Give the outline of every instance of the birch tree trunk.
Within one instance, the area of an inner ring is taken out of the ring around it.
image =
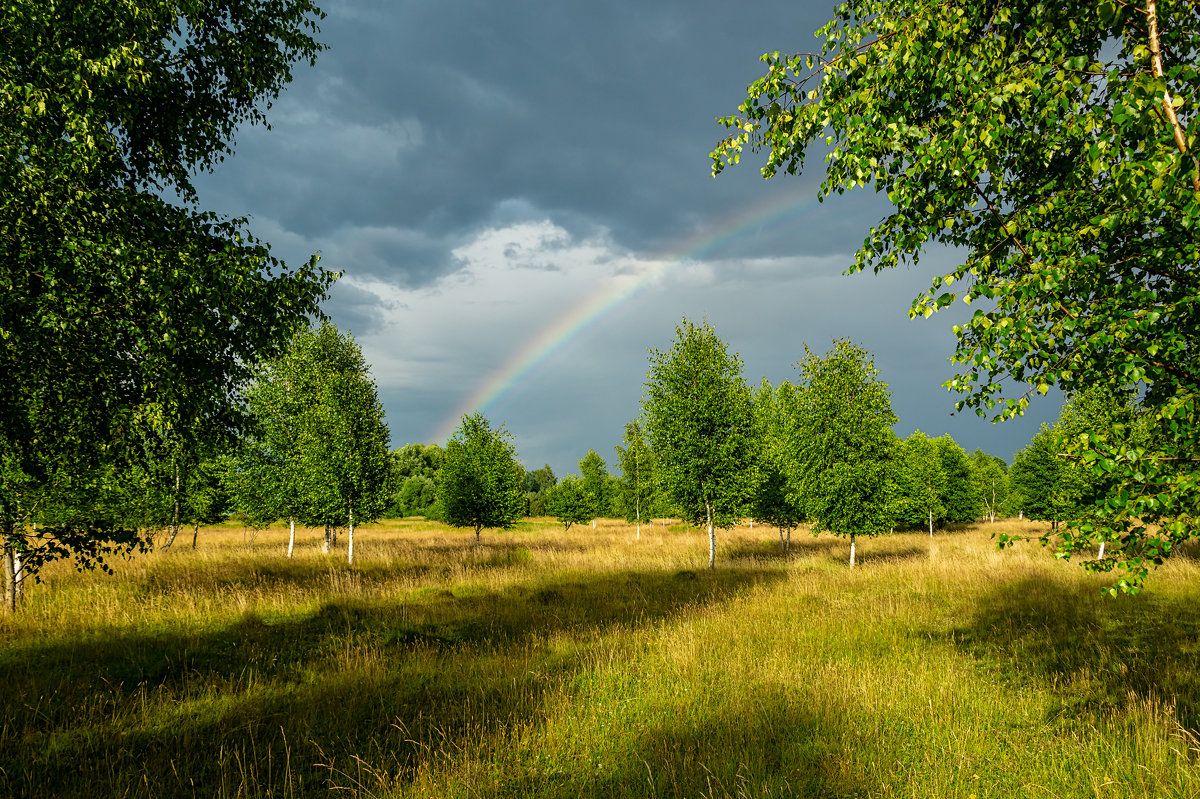
[[[635,493],[635,508],[636,530],[635,540],[640,540],[640,498]]]
[[[348,504],[348,564],[352,564],[353,560],[354,536],[354,528],[352,502]]]
[[[11,614],[16,612],[17,589],[15,551],[13,534],[9,533],[4,536],[4,543],[1,567],[4,573],[4,605],[7,612]]]
[[[933,536],[932,512],[930,509],[929,514],[929,534],[932,539]]]
[[[295,535],[295,524],[294,517],[289,518],[289,538],[287,550],[287,556],[290,560],[293,556],[293,554]]]
[[[850,534],[850,568],[853,569],[855,565],[855,535],[852,531]]]
[[[1098,555],[1097,560],[1104,560],[1105,547],[1106,543],[1105,541],[1101,541]]]
[[[196,550],[197,546],[198,532],[199,522],[194,522],[193,528],[193,532],[192,549]]]
[[[329,524],[324,524],[324,537],[322,547],[323,554],[328,554],[330,552],[331,542],[331,530]]]
[[[15,602],[19,603],[23,597],[24,574],[23,565],[20,548],[14,547],[13,553],[14,563],[14,586]],[[36,536],[36,521],[32,525],[34,535]]]
[[[173,545],[179,530],[180,502],[179,498],[181,481],[180,471],[177,458],[175,464],[175,485],[173,507],[173,514],[169,537],[163,548],[164,550],[168,549]]]
[[[707,525],[709,540],[709,569],[715,569],[715,536],[712,519],[712,514],[711,503],[706,499],[705,503],[706,507]]]

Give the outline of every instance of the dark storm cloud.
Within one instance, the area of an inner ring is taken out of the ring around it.
[[[608,229],[617,245],[652,253],[767,196],[794,191],[794,185],[764,185],[753,165],[712,180],[706,155],[723,132],[713,117],[733,111],[747,83],[760,73],[756,57],[765,50],[805,47],[824,16],[799,3],[746,3],[732,21],[726,3],[408,2],[329,2],[320,37],[330,46],[315,68],[297,68],[296,79],[271,111],[272,130],[243,130],[235,165],[223,171],[211,197],[235,214],[239,202],[287,229],[319,242],[347,227],[394,228],[437,240],[462,239],[490,220],[503,202],[522,202],[576,234],[598,226]],[[379,259],[351,260],[349,268],[412,285],[427,282],[455,267],[416,244],[414,234]],[[806,252],[839,251],[855,226],[844,216],[833,229],[806,230]],[[779,236],[766,235],[744,242],[744,255],[766,255],[791,246]]]
[[[952,315],[911,323],[904,312],[932,274],[949,269],[954,255],[936,251],[920,268],[874,277],[841,278],[871,225],[888,213],[887,199],[866,190],[815,202],[824,167],[820,153],[811,154],[809,175],[761,180],[756,155],[713,180],[707,154],[725,132],[713,118],[734,111],[748,83],[761,75],[760,53],[816,48],[811,32],[826,21],[830,8],[784,0],[750,0],[735,7],[707,0],[582,3],[544,0],[415,2],[342,0],[326,3],[321,38],[330,48],[313,68],[303,67],[268,115],[274,128],[241,130],[236,156],[197,182],[205,207],[250,219],[251,229],[291,263],[320,250],[326,266],[343,274],[325,308],[335,323],[357,335],[378,382],[395,444],[438,438],[459,411],[482,395],[489,418],[509,426],[525,464],[567,471],[591,447],[610,460],[625,422],[637,415],[649,347],[669,348],[679,318],[708,319],[745,360],[747,381],[792,379],[805,341],[823,353],[834,337],[850,337],[870,349],[892,388],[902,436],[917,427],[933,435],[950,432],[968,449],[980,446],[1007,457],[1030,437],[1033,423],[1058,411],[1054,403],[1036,406],[1032,421],[1000,428],[950,413],[953,399],[940,385],[951,373]],[[623,280],[640,281],[655,276],[628,299],[598,311],[591,303]],[[549,353],[521,371],[514,367],[539,346]]]

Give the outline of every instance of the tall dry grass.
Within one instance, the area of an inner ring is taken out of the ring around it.
[[[79,574],[57,563],[28,595],[22,614],[0,622],[0,672],[7,700],[0,711],[0,795],[35,796],[462,796],[1184,797],[1200,795],[1197,565],[1185,557],[1160,569],[1140,597],[1101,597],[1104,580],[1029,544],[997,552],[992,531],[1041,533],[1040,525],[1010,521],[950,533],[889,535],[859,543],[859,567],[850,571],[846,541],[797,535],[785,556],[773,529],[741,527],[719,535],[718,569],[707,571],[705,534],[676,525],[632,527],[611,520],[565,533],[549,519],[506,533],[487,532],[478,551],[470,533],[407,519],[358,530],[352,569],[341,553],[321,554],[319,530],[301,531],[295,559],[284,558],[287,530],[202,529],[198,550],[177,546],[116,564],[116,575]]]

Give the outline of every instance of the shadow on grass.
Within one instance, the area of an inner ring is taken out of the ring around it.
[[[1062,699],[1057,713],[1070,716],[1126,706],[1132,697],[1174,705],[1178,721],[1193,733],[1200,732],[1200,607],[1193,601],[1146,592],[1139,596],[1102,596],[1094,585],[1070,586],[1047,579],[1029,579],[1003,584],[978,599],[973,619],[952,631],[954,643],[1009,679],[1047,682]]]
[[[300,619],[248,614],[233,624],[192,631],[130,631],[124,628],[78,640],[16,641],[0,653],[0,678],[8,698],[0,709],[0,796],[328,795],[330,773],[344,773],[357,762],[389,763],[394,774],[410,773],[432,746],[465,751],[501,729],[534,722],[542,716],[543,696],[570,683],[604,630],[646,624],[721,601],[782,575],[776,572],[731,569],[680,573],[631,572],[459,593],[435,585],[411,597],[386,602],[336,601]]]
[[[152,566],[140,587],[146,595],[162,595],[195,588],[239,590],[250,587],[272,588],[286,585],[308,590],[327,588],[331,577],[349,578],[360,583],[393,583],[398,579],[455,579],[461,569],[472,570],[505,569],[531,562],[542,552],[560,553],[587,550],[581,546],[549,541],[529,544],[519,543],[485,544],[477,550],[472,543],[422,544],[420,550],[421,562],[398,562],[394,559],[360,557],[352,567],[346,563],[344,552],[287,559],[266,553],[259,557],[227,560],[207,567],[199,567],[193,559],[165,559]],[[417,557],[411,552],[395,553],[400,559]]]
[[[593,797],[600,799],[623,799],[635,797],[740,797],[765,796],[842,797],[874,795],[863,782],[865,775],[850,775],[843,766],[850,757],[840,748],[842,720],[798,710],[782,696],[775,699],[762,695],[758,710],[751,718],[744,714],[731,715],[691,710],[683,721],[658,718],[625,731],[613,750],[558,761],[534,750],[528,753],[522,767],[507,775],[495,794],[502,796]]]
[[[783,551],[778,539],[755,542],[742,542],[722,550],[731,561],[757,563],[812,559],[817,559],[832,565],[849,566],[849,540],[828,536],[816,537],[806,534],[793,538],[787,552]],[[929,547],[918,545],[899,545],[881,540],[882,536],[874,539],[867,537],[858,537],[856,548],[856,563],[861,566],[891,562],[900,562],[929,557]]]
[[[799,534],[794,533],[787,551],[785,553],[775,530],[774,537],[766,536],[760,541],[740,541],[721,550],[731,561],[783,561],[824,556],[829,556],[842,542],[829,537],[817,538],[806,532]]]

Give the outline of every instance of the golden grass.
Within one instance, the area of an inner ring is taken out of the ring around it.
[[[744,526],[718,534],[718,569],[708,572],[705,533],[677,525],[633,527],[605,520],[564,533],[554,520],[533,520],[505,533],[485,531],[478,551],[471,532],[405,519],[357,530],[353,568],[341,553],[321,554],[319,530],[298,531],[296,558],[284,558],[287,530],[202,529],[197,551],[189,543],[119,562],[112,577],[55,564],[29,593],[22,614],[0,622],[0,672],[8,699],[0,713],[0,795],[123,796],[470,796],[1175,797],[1200,796],[1200,700],[1197,565],[1185,557],[1158,570],[1141,597],[1103,598],[1103,581],[1031,544],[996,551],[991,532],[1041,534],[1040,524],[1010,520],[958,532],[859,539],[859,566],[851,572],[844,540],[796,535],[785,557],[774,529]]]

